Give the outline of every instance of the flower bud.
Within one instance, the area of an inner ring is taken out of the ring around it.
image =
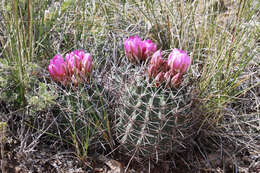
[[[62,81],[65,80],[66,74],[66,67],[63,57],[59,54],[57,54],[57,55],[53,57],[54,58],[50,60],[50,63],[48,67],[49,72],[51,76],[54,80]]]
[[[171,73],[169,71],[165,73],[164,78],[167,84],[171,81]]]
[[[129,60],[130,61],[134,63],[141,61],[144,61],[156,51],[156,46],[151,40],[147,40],[143,41],[137,36],[134,37],[132,36],[127,39],[126,39],[124,43],[125,51],[126,56]]]
[[[155,67],[160,67],[164,62],[164,61],[161,54],[161,50],[156,51],[153,55],[151,60],[151,64],[157,66]]]
[[[181,82],[182,75],[179,73],[178,73],[172,77],[171,81],[171,85],[177,88]]]
[[[48,68],[51,76],[52,76],[52,78],[61,82],[62,82],[62,84],[66,85],[70,82],[71,82],[75,85],[76,85],[80,82],[84,81],[88,81],[89,76],[92,71],[92,59],[90,54],[86,53],[82,50],[75,50],[65,55],[65,62],[62,56],[58,54],[51,60]]]
[[[148,74],[150,78],[152,78],[156,77],[156,76],[158,73],[158,67],[157,69],[155,65],[150,65],[148,68]]]
[[[85,55],[84,53],[84,56],[82,60],[82,71],[86,72],[84,74],[86,75],[90,73],[91,73],[92,69],[92,59],[90,53],[86,53]]]
[[[144,53],[144,57],[147,58],[152,55],[153,55],[154,52],[156,52],[157,48],[156,44],[154,43],[150,40],[147,40],[143,41],[144,45],[146,48],[146,49]]]
[[[156,79],[154,79],[156,83],[155,84],[157,88],[161,83],[163,83],[165,79],[164,78],[165,73],[164,72],[160,72],[155,78]]]
[[[174,49],[170,54],[168,60],[168,64],[172,71],[174,71],[182,74],[186,72],[191,62],[191,59],[190,58],[185,51],[177,49]]]

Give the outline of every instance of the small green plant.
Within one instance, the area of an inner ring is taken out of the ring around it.
[[[39,84],[39,88],[35,91],[34,92],[35,95],[30,96],[30,98],[28,98],[28,104],[31,106],[33,106],[35,111],[45,110],[46,109],[52,105],[54,105],[57,103],[55,102],[58,97],[58,95],[54,92],[54,88],[53,87],[49,87],[44,83],[40,82]]]

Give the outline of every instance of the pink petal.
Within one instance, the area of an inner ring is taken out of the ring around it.
[[[156,52],[157,48],[156,44],[155,44],[150,40],[145,40],[144,43],[146,48],[146,52],[145,53],[147,57],[150,56],[155,52]]]
[[[179,72],[183,74],[184,73],[186,72],[190,64],[190,62],[191,62],[189,57],[185,51],[177,49],[174,49],[170,54],[168,60],[168,64],[172,70],[173,71]]]
[[[88,53],[87,52],[84,56],[83,60],[82,61],[83,66],[88,73],[90,73],[92,70],[92,59],[90,54]]]
[[[161,50],[156,51],[153,55],[151,60],[151,64],[153,64],[159,67],[163,62],[164,61],[161,54]]]

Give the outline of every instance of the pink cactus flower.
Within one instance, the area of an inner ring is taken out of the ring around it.
[[[154,70],[155,68],[158,72],[159,71],[167,72],[169,68],[166,60],[163,59],[161,52],[161,50],[159,50],[154,53],[150,62],[150,66],[154,66]]]
[[[67,54],[66,53],[65,59],[67,63],[70,75],[77,74],[78,76],[81,72],[84,75],[88,74],[86,73],[91,73],[92,69],[92,59],[90,54],[88,53],[86,53],[82,50],[75,50],[71,52]]]
[[[170,54],[168,58],[168,65],[171,69],[173,71],[183,74],[187,71],[189,66],[191,62],[191,60],[190,58],[185,51],[177,49],[174,49]]]
[[[157,76],[159,72],[164,71],[165,71],[164,68],[165,60],[163,60],[161,52],[161,50],[159,50],[155,52],[152,56],[152,58],[150,62],[150,66],[148,68],[148,73],[150,77],[155,77]]]
[[[164,83],[169,87],[178,87],[181,83],[183,74],[186,72],[191,62],[190,58],[185,51],[174,49],[169,56],[167,61],[162,58],[161,51],[159,50],[155,52],[152,56],[149,67],[148,68],[148,74],[150,78],[151,78],[155,81],[155,85],[157,88],[160,84]]]
[[[65,62],[63,58],[60,54],[57,54],[57,55],[53,57],[54,58],[50,60],[50,65],[49,63],[48,69],[51,76],[54,80],[61,81],[61,82],[65,80],[66,76],[66,72],[67,70]]]
[[[139,47],[142,46],[142,41],[138,36],[134,37],[133,36],[129,37],[126,41],[125,39],[124,45],[125,49],[125,53],[127,57],[131,62],[135,62],[139,55],[140,50],[138,49],[142,49]]]
[[[129,60],[130,61],[134,63],[141,61],[144,61],[153,54],[156,50],[156,44],[154,44],[151,40],[147,40],[143,41],[137,36],[134,37],[132,36],[125,40],[124,45],[125,49],[125,53],[127,57]]]
[[[82,64],[81,66],[82,62],[82,58],[83,59],[85,54],[83,50],[75,50],[65,55],[65,59],[67,63],[70,75],[73,75],[75,73],[79,73],[82,67],[81,68]]]
[[[151,63],[152,64],[156,66],[161,66],[159,65],[163,64],[164,61],[162,57],[161,50],[156,51],[152,56]]]
[[[48,68],[51,75],[53,79],[61,82],[65,85],[71,82],[75,85],[76,85],[80,82],[84,81],[88,81],[89,76],[92,71],[92,59],[90,54],[86,53],[82,50],[75,50],[65,55],[65,62],[62,56],[58,54],[51,61],[50,59],[50,64]]]
[[[76,61],[73,55],[69,54],[66,54],[65,58],[67,65],[69,74],[72,76],[73,75],[75,70],[76,70],[76,62],[74,61]]]
[[[151,56],[151,54],[152,56],[155,51],[156,53],[157,47],[155,43],[154,43],[150,40],[144,40],[143,42],[146,48],[145,53],[144,51],[144,56],[147,57]]]
[[[81,69],[84,73],[85,75],[90,74],[92,70],[92,65],[93,67],[92,63],[92,59],[90,53],[85,53],[83,58],[82,61],[82,69]]]

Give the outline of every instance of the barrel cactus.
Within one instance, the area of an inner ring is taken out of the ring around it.
[[[116,136],[121,145],[121,150],[131,156],[161,159],[171,152],[179,152],[189,144],[188,140],[195,134],[198,120],[195,116],[191,114],[191,107],[192,103],[190,94],[191,88],[188,81],[181,83],[186,73],[191,62],[190,58],[186,52],[178,49],[173,49],[167,59],[163,58],[161,50],[154,52],[149,62],[140,66],[128,66],[129,68],[122,70],[121,76],[116,79],[120,79],[117,86],[122,86],[117,90],[121,91],[119,106],[116,110]]]
[[[117,119],[116,120],[116,132],[117,138],[121,145],[121,151],[130,156],[134,155],[138,158],[139,156],[147,158],[153,158],[160,159],[170,152],[180,150],[186,147],[186,140],[189,140],[191,135],[195,132],[193,128],[196,120],[193,116],[189,114],[190,106],[190,101],[189,92],[187,92],[188,87],[183,87],[179,89],[170,88],[163,85],[156,87],[154,82],[149,79],[145,73],[141,73],[139,71],[130,75],[128,79],[124,83],[122,89],[122,94],[120,98],[120,105],[116,110]]]

